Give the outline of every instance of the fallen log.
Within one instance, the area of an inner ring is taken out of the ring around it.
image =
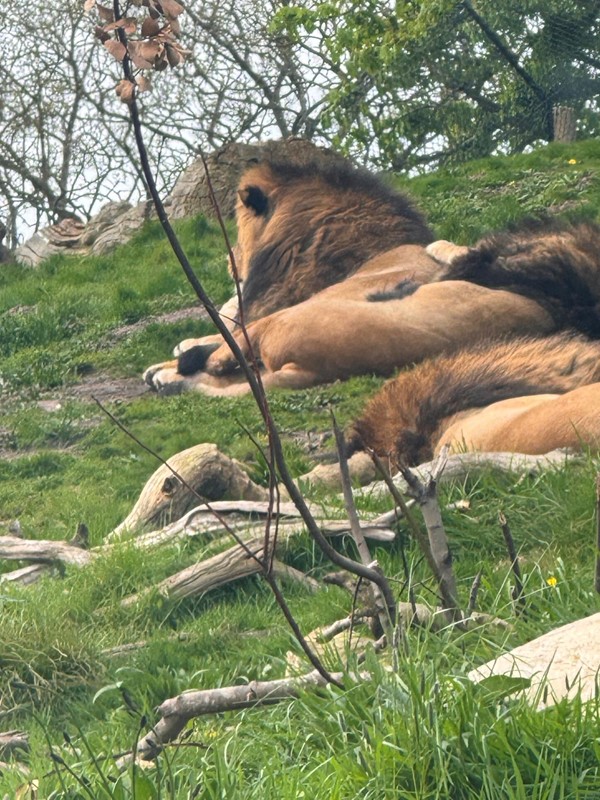
[[[254,484],[239,463],[220,452],[215,444],[203,443],[187,449],[176,454],[154,472],[144,487],[134,507],[126,519],[109,534],[108,539],[117,537],[128,531],[132,532],[157,523],[162,526],[180,518],[187,511],[198,504],[200,498],[210,501],[225,499],[267,500],[269,496],[267,490]]]
[[[581,456],[563,449],[558,449],[542,455],[531,455],[507,452],[477,452],[454,454],[448,457],[443,471],[437,482],[442,483],[465,476],[475,471],[494,469],[501,471],[534,475],[546,469],[563,467],[566,463],[581,460]],[[389,492],[386,482],[382,480],[355,490],[355,494],[362,496],[380,496]],[[432,473],[437,463],[437,459],[412,468],[424,483],[431,479]],[[392,478],[400,492],[407,492],[409,488],[403,477],[399,473]]]
[[[324,678],[315,670],[300,676],[268,681],[253,681],[246,684],[198,691],[187,691],[176,697],[167,699],[159,706],[158,711],[161,718],[153,727],[151,731],[138,742],[136,752],[127,756],[119,762],[119,766],[125,766],[134,758],[153,760],[159,755],[165,744],[174,740],[181,732],[189,721],[198,716],[266,705],[297,697],[299,693],[308,689],[322,687],[327,684]],[[338,673],[330,677],[338,681],[353,679],[369,679],[368,673],[361,673],[359,677]]]
[[[49,564],[31,564],[13,571],[7,572],[0,575],[0,583],[5,583],[26,586],[34,584],[42,577],[51,573],[53,569],[53,565]]]
[[[0,558],[11,560],[25,560],[39,562],[47,564],[58,562],[80,566],[84,566],[90,563],[95,558],[95,554],[78,546],[61,541],[45,540],[26,540],[20,537],[10,536],[0,536]]]
[[[16,751],[29,752],[29,742],[27,733],[15,730],[0,732],[0,756],[4,758],[15,754]]]
[[[255,574],[263,570],[260,561],[264,554],[264,537],[249,540],[244,546],[236,545],[225,551],[203,561],[192,565],[162,581],[155,587],[160,594],[172,599],[181,599],[201,594],[235,580]],[[140,593],[128,596],[121,601],[122,607],[129,607],[151,591],[152,586]],[[250,556],[248,551],[252,552],[254,557]]]

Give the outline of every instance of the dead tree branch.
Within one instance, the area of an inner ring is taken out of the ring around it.
[[[517,614],[524,613],[526,603],[524,595],[522,577],[518,557],[511,531],[506,518],[503,512],[499,512],[498,518],[511,563],[511,569],[513,573],[515,581],[515,586],[511,593],[512,599],[515,606],[515,611]]]

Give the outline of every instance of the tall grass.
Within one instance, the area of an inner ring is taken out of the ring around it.
[[[504,683],[474,686],[465,678],[469,670],[501,651],[600,608],[593,590],[595,457],[581,462],[531,478],[483,473],[442,489],[443,506],[466,499],[467,508],[444,511],[463,603],[477,571],[483,571],[479,608],[510,622],[509,630],[485,627],[470,632],[412,630],[396,673],[385,659],[369,658],[364,666],[372,679],[348,684],[344,692],[330,688],[275,707],[195,720],[183,745],[169,747],[155,766],[118,772],[113,756],[129,749],[152,721],[159,702],[182,691],[278,677],[286,672],[286,652],[297,648],[266,587],[256,577],[201,597],[174,603],[152,592],[130,608],[120,606],[121,599],[204,557],[214,545],[195,540],[142,555],[124,545],[82,570],[68,568],[27,589],[0,584],[0,729],[25,728],[31,736],[30,777],[39,780],[39,798],[278,798],[471,798],[600,799],[598,703],[564,702],[544,712],[534,711]],[[126,515],[156,464],[87,402],[69,393],[89,375],[134,378],[146,365],[167,357],[175,341],[203,330],[197,322],[162,322],[155,316],[195,304],[178,272],[157,226],[150,223],[132,243],[103,258],[54,258],[35,271],[9,267],[0,270],[0,498],[0,524],[18,518],[26,537],[68,539],[83,520],[95,545]],[[434,220],[439,234],[465,240],[550,204],[569,214],[590,215],[600,200],[600,144],[583,142],[515,157],[489,159],[404,183]],[[261,460],[247,432],[262,442],[260,416],[249,398],[157,397],[151,394],[110,407],[120,420],[164,457],[202,441],[215,441],[221,449],[245,462],[256,480],[266,480]],[[274,392],[270,403],[293,471],[298,475],[312,466],[312,442],[328,434],[331,406],[341,424],[353,418],[381,381],[367,377],[299,392]],[[395,544],[376,547],[375,555],[404,600],[411,584],[418,600],[433,603],[434,586],[402,523]],[[217,302],[229,292],[222,241],[215,228],[201,219],[180,222],[179,234]],[[298,585],[284,586],[293,611],[305,632],[347,614],[352,599],[339,588],[325,585],[314,596]],[[521,558],[527,613],[516,618],[511,598],[512,575],[497,521],[499,510],[507,516]],[[318,578],[330,569],[307,537],[299,536],[288,545],[284,560]],[[13,765],[0,771],[0,796],[17,797],[29,779]],[[387,510],[390,501],[366,496],[359,501],[362,514]],[[338,510],[339,498],[321,492],[317,499]],[[117,655],[113,648],[129,642],[136,646]],[[59,401],[52,412],[39,400]],[[151,325],[135,325],[152,315]],[[4,561],[3,573],[16,566]]]

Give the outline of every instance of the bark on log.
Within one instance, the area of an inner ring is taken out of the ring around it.
[[[238,544],[203,561],[197,563],[165,579],[155,587],[163,596],[178,599],[202,594],[237,580],[260,572],[261,568],[257,561],[249,557],[244,547]],[[259,560],[264,556],[264,522],[232,526],[236,534],[256,555]],[[303,520],[291,518],[277,520],[277,547],[292,536],[301,533],[305,528]],[[350,531],[348,521],[318,520],[324,535],[337,536]],[[368,537],[373,533],[378,540],[384,537],[388,540],[396,535],[392,531],[366,526],[362,532]],[[153,589],[149,588],[139,593],[129,596],[121,601],[123,606],[129,607]],[[144,543],[144,538],[140,537],[133,544]],[[224,528],[220,525],[215,530],[225,533]],[[156,531],[151,536],[156,542]]]
[[[27,560],[45,563],[61,562],[65,564],[72,564],[78,566],[84,566],[90,563],[95,557],[94,553],[61,541],[41,540],[25,540],[19,537],[9,536],[0,536],[0,558],[11,560]]]
[[[26,586],[34,584],[43,576],[49,574],[52,570],[52,564],[33,564],[22,568],[5,573],[0,575],[0,583],[11,583]]]
[[[223,552],[201,562],[195,564],[173,575],[159,583],[156,588],[160,594],[173,599],[181,599],[201,594],[238,579],[256,574],[261,570],[261,564],[256,560],[264,557],[264,537],[247,541],[244,546],[236,545]],[[129,607],[150,591],[149,589],[137,594],[131,595],[121,601],[122,606]],[[247,548],[253,553],[255,558],[249,556]]]
[[[181,732],[189,720],[202,715],[213,714],[276,703],[282,700],[293,698],[306,689],[322,687],[326,685],[325,680],[316,670],[300,676],[269,681],[254,681],[243,685],[196,691],[187,691],[176,697],[165,700],[158,709],[161,718],[147,735],[139,740],[135,756],[147,760],[156,759],[165,744],[174,740]],[[339,673],[332,676],[336,680],[341,681],[349,676]],[[368,674],[361,674],[360,679],[368,679]],[[122,765],[131,760],[129,756]]]
[[[309,472],[301,476],[295,481],[299,486],[322,487],[335,491],[342,492],[343,486],[339,463],[332,464],[319,464]],[[348,467],[352,484],[360,486],[365,486],[373,482],[376,477],[376,469],[370,456],[363,452],[357,452],[348,459]]]
[[[29,752],[29,746],[28,735],[27,733],[15,730],[10,730],[12,731],[0,732],[0,756],[5,757],[9,756],[15,753],[15,751]]]
[[[264,500],[268,498],[267,490],[254,484],[237,462],[221,453],[215,444],[204,443],[173,455],[167,462],[170,467],[163,465],[156,470],[145,485],[133,509],[127,517],[107,538],[114,538],[127,531],[135,531],[153,524],[164,525],[179,518],[199,502],[198,496],[209,501],[227,499]],[[173,474],[173,469],[185,483]]]
[[[546,454],[540,455],[531,455],[507,452],[485,452],[457,454],[452,455],[448,458],[443,472],[439,479],[440,484],[457,478],[461,478],[475,471],[482,471],[487,469],[535,475],[546,469],[563,467],[567,463],[581,460],[581,456],[561,449],[557,449]],[[376,481],[368,486],[355,490],[355,494],[362,496],[380,496],[389,492],[385,481]],[[427,481],[431,476],[436,460],[422,464],[412,469],[423,481]],[[408,485],[399,473],[393,479],[395,484],[401,492],[406,492]]]

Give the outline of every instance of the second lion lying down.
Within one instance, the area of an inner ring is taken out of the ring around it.
[[[547,334],[572,327],[590,336],[600,336],[600,229],[593,225],[529,224],[514,232],[486,238],[470,249],[435,242],[424,220],[406,198],[388,188],[368,173],[341,164],[300,167],[266,162],[249,170],[241,180],[237,213],[238,229],[236,264],[242,283],[242,311],[248,334],[234,333],[244,355],[252,350],[262,366],[264,387],[301,388],[363,373],[390,374],[396,369],[439,354],[453,352],[484,338]],[[154,388],[167,394],[190,388],[207,394],[230,395],[249,391],[233,355],[219,336],[181,343],[178,360],[149,367],[144,378]],[[224,311],[234,329],[239,310],[234,306]]]
[[[453,450],[502,451],[542,454],[557,448],[600,448],[600,341],[590,341],[576,335],[560,334],[541,339],[521,339],[481,344],[452,355],[436,357],[405,371],[386,383],[368,403],[362,417],[354,423],[348,436],[349,453],[367,449],[375,452],[396,470],[401,462],[409,466],[428,461],[446,444]]]

